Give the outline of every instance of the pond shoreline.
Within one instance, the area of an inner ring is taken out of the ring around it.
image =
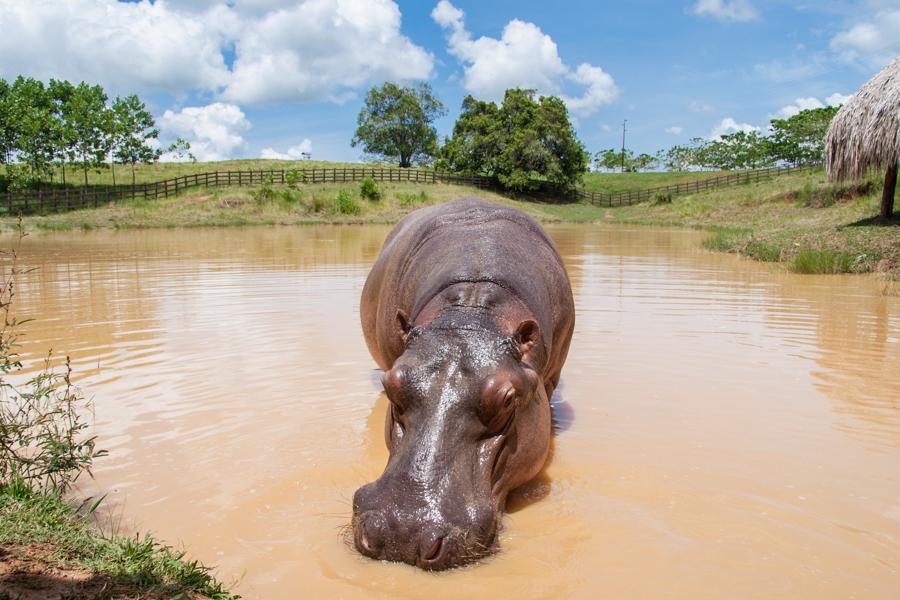
[[[877,214],[880,188],[871,181],[843,187],[828,183],[822,171],[783,175],[759,182],[662,199],[656,202],[617,207],[598,207],[585,202],[541,203],[480,189],[444,184],[395,183],[379,185],[379,199],[363,199],[357,184],[328,184],[267,188],[232,188],[198,191],[156,201],[136,201],[51,215],[22,217],[25,228],[33,231],[268,226],[393,224],[415,208],[473,195],[522,210],[543,223],[594,223],[691,228],[710,232],[714,235],[703,244],[710,250],[740,254],[764,262],[781,262],[797,273],[884,273],[893,287],[900,278],[900,217],[886,223],[871,217]],[[16,218],[0,219],[0,229],[14,229]]]

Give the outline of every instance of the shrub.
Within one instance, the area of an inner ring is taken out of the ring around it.
[[[653,198],[653,204],[657,205],[664,204],[671,204],[673,197],[671,192],[657,192]]]
[[[357,215],[361,213],[362,209],[358,202],[348,190],[341,190],[338,193],[334,201],[333,208],[336,213],[344,215]]]
[[[397,196],[401,206],[404,207],[408,207],[426,203],[429,201],[429,197],[424,190],[421,190],[417,193],[401,193]]]
[[[382,192],[373,178],[367,176],[360,182],[360,196],[371,201],[376,201],[380,200],[382,196]]]
[[[292,188],[297,186],[300,183],[306,183],[306,177],[304,172],[297,170],[290,170],[285,173],[285,181],[286,185]]]
[[[260,205],[265,203],[274,198],[275,194],[273,186],[273,179],[271,174],[266,174],[263,178],[260,187],[250,192],[251,197],[255,200],[256,204]]]

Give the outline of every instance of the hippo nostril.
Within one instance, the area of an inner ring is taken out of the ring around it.
[[[434,563],[440,558],[443,547],[443,536],[437,536],[424,553],[422,554],[422,558],[425,563]]]
[[[371,553],[371,548],[369,540],[367,534],[364,529],[360,532],[359,539],[358,537],[359,542],[360,550],[365,553]]]
[[[383,543],[381,540],[380,525],[377,518],[371,518],[367,519],[361,519],[355,526],[355,544],[358,551],[366,556],[377,559],[381,557]]]

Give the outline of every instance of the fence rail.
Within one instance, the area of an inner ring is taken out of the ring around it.
[[[819,163],[790,167],[774,167],[756,170],[738,171],[723,175],[640,190],[612,193],[590,191],[582,188],[575,192],[577,197],[589,200],[594,205],[607,207],[631,205],[651,200],[659,195],[693,193],[716,188],[758,181],[784,174],[817,168]]]
[[[463,175],[420,169],[351,167],[347,168],[332,168],[231,171],[215,171],[185,175],[161,181],[131,185],[99,186],[83,188],[59,188],[25,191],[9,191],[0,196],[0,214],[11,215],[59,212],[105,205],[126,199],[156,200],[173,196],[192,188],[251,186],[265,184],[314,183],[339,183],[356,182],[368,177],[380,182],[471,185],[480,188],[498,188],[498,181],[492,177]],[[567,191],[551,184],[539,185],[539,193],[559,198],[583,198],[598,206],[624,206],[650,200],[657,194],[681,194],[752,181],[756,181],[785,173],[812,168],[816,165],[798,167],[774,168],[739,172],[688,182],[629,192],[614,193],[598,192],[581,189]]]

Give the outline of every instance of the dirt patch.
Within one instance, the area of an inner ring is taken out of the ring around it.
[[[61,564],[52,558],[54,549],[45,543],[26,546],[0,546],[0,600],[160,600],[171,596],[139,589],[125,578],[117,578]],[[179,597],[188,600],[197,600],[205,597],[197,594],[185,593]]]
[[[251,200],[245,197],[231,196],[226,196],[221,199],[219,205],[224,208],[232,208],[230,209],[238,208],[250,202]]]

